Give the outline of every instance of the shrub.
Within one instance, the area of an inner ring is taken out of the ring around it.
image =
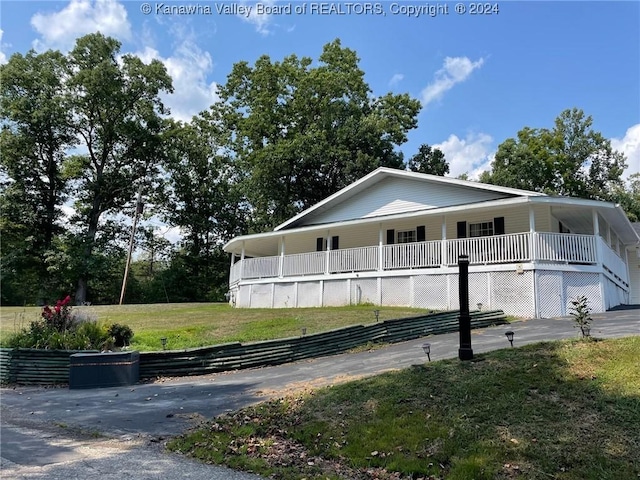
[[[86,314],[74,314],[70,303],[71,299],[69,295],[65,299],[57,301],[54,307],[44,306],[40,318],[31,322],[28,327],[9,337],[6,343],[10,348],[62,349],[67,350],[94,350],[111,349],[115,346],[120,347],[128,345],[133,335],[132,331],[128,326],[116,324],[112,325],[108,328],[97,321],[89,318]]]
[[[590,336],[591,324],[593,320],[591,316],[591,309],[588,305],[588,301],[584,294],[571,301],[570,314],[573,317],[576,324],[575,326],[580,328],[584,339]]]
[[[109,327],[108,332],[109,337],[113,338],[114,345],[117,347],[121,347],[128,346],[133,336],[133,330],[128,326],[115,323]]]

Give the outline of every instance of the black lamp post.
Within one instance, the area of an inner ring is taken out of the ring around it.
[[[379,320],[379,318],[380,310],[377,309],[373,311],[374,314],[376,318],[376,322],[380,321]]]
[[[471,328],[469,308],[469,276],[468,271],[469,263],[469,259],[468,255],[460,255],[458,259],[459,271],[459,301],[460,305],[459,328],[460,343],[459,352],[459,360],[469,360],[473,359],[473,352],[471,344]]]
[[[504,333],[510,343],[511,347],[513,347],[513,343],[514,333],[513,331],[508,331]]]
[[[422,346],[423,349],[428,358],[428,361],[430,361],[430,350],[431,346],[430,343],[424,343]]]

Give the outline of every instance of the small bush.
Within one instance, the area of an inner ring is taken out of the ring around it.
[[[132,330],[129,326],[115,323],[109,327],[108,332],[109,337],[113,338],[114,345],[117,347],[121,347],[128,346],[134,334]]]
[[[576,325],[575,326],[580,328],[583,338],[586,338],[590,337],[591,323],[593,320],[591,316],[591,309],[588,305],[588,301],[585,295],[581,295],[571,301],[570,314],[574,319]]]

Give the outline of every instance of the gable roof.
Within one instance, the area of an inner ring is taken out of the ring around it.
[[[464,190],[479,197],[477,201],[485,201],[494,198],[532,197],[545,196],[545,194],[523,190],[427,174],[412,172],[384,167],[380,167],[374,171],[274,228],[275,232],[311,223],[320,219],[331,210],[361,194],[375,185],[394,179],[414,184],[418,182],[426,187],[454,189],[459,191]],[[410,202],[404,202],[403,206],[412,210],[431,208]],[[368,214],[369,217],[381,216],[385,215],[385,208],[372,209]],[[440,207],[445,205],[436,205]]]

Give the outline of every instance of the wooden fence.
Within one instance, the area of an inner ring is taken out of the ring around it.
[[[385,321],[364,326],[358,325],[305,336],[249,343],[230,343],[195,349],[152,352],[141,352],[140,357],[140,379],[146,379],[164,376],[176,376],[199,375],[248,368],[277,365],[301,360],[342,353],[369,343],[395,343],[429,335],[454,332],[458,330],[458,311],[453,311]],[[68,384],[70,356],[78,351],[57,350],[15,349],[2,348],[0,352],[0,382],[4,384],[10,383],[27,384]],[[503,311],[471,312],[471,328],[480,328],[507,323]]]

